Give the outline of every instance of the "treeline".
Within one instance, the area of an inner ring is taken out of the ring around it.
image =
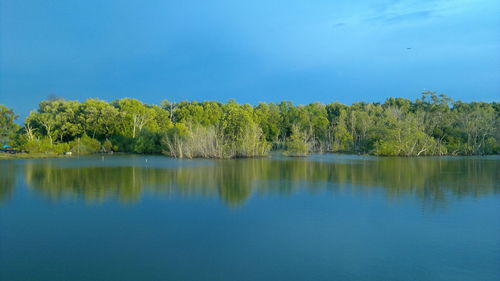
[[[173,103],[166,100],[159,105],[147,105],[135,99],[127,98],[110,102],[91,98],[83,103],[55,98],[41,102],[38,109],[27,117],[22,127],[14,123],[16,116],[11,110],[1,105],[1,137],[12,145],[31,152],[67,152],[86,153],[118,151],[151,154],[163,153],[172,157],[187,158],[203,157],[209,158],[253,157],[266,155],[272,150],[282,150],[289,155],[306,155],[312,152],[339,152],[380,155],[407,156],[440,155],[471,155],[496,154],[500,152],[500,103],[472,102],[467,104],[433,92],[424,92],[421,98],[414,101],[403,98],[389,98],[383,103],[356,102],[350,106],[339,103],[324,104],[318,103],[296,106],[292,102],[270,103],[260,103],[256,106],[231,101],[224,103],[214,101]]]

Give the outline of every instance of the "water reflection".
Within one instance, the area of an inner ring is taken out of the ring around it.
[[[292,194],[298,191],[317,192],[329,191],[340,192],[347,190],[358,193],[367,193],[383,189],[390,198],[396,199],[402,196],[418,196],[425,203],[437,206],[446,204],[450,197],[477,196],[496,193],[500,190],[499,161],[495,158],[426,158],[420,159],[398,158],[348,158],[340,156],[323,156],[307,159],[249,159],[204,161],[202,165],[173,167],[123,166],[104,166],[97,161],[94,166],[70,167],[60,162],[30,162],[23,164],[25,181],[29,188],[54,200],[60,200],[70,197],[82,198],[91,202],[101,202],[109,199],[116,198],[123,202],[137,202],[145,191],[188,196],[216,196],[230,206],[239,206],[255,194]],[[11,195],[16,184],[15,164],[4,162],[1,167],[2,171],[1,181],[0,200],[7,200]]]
[[[8,200],[12,197],[15,188],[17,184],[16,170],[16,166],[6,161],[0,161],[0,204]]]

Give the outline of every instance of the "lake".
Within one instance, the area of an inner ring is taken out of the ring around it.
[[[482,280],[500,280],[500,157],[453,157],[389,158],[328,154],[299,158],[274,157],[259,159],[212,160],[181,160],[155,156],[120,155],[28,160],[0,160],[0,280],[51,280],[252,280]]]

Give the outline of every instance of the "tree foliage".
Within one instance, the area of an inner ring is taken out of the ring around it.
[[[16,124],[15,121],[18,117],[12,110],[5,106],[0,104],[0,144],[11,142],[10,141],[16,131],[19,129],[19,125]]]
[[[164,153],[173,157],[188,158],[200,157],[213,158],[250,157],[266,155],[272,149],[285,149],[289,155],[305,155],[310,152],[340,152],[394,156],[455,155],[472,155],[495,154],[500,152],[500,105],[496,103],[454,101],[446,95],[425,91],[421,98],[414,101],[403,98],[389,98],[383,104],[359,102],[349,106],[340,103],[296,105],[288,101],[277,103],[260,103],[255,106],[240,104],[233,100],[226,103],[210,101],[183,101],[176,103],[164,100],[160,106],[145,104],[138,100],[127,98],[109,102],[91,98],[82,103],[55,98],[41,102],[38,109],[27,116],[22,130],[14,121],[17,115],[4,106],[0,107],[2,136],[22,147],[38,151],[55,151],[74,150],[74,142],[85,140],[87,151],[119,151],[141,153]]]

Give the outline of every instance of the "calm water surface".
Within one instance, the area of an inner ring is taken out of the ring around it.
[[[252,280],[472,280],[500,280],[500,157],[463,158],[459,157],[410,159],[331,155],[317,155],[299,159],[279,157],[264,159],[218,160],[178,160],[161,157],[115,156],[35,160],[0,160],[0,280],[51,280]]]

